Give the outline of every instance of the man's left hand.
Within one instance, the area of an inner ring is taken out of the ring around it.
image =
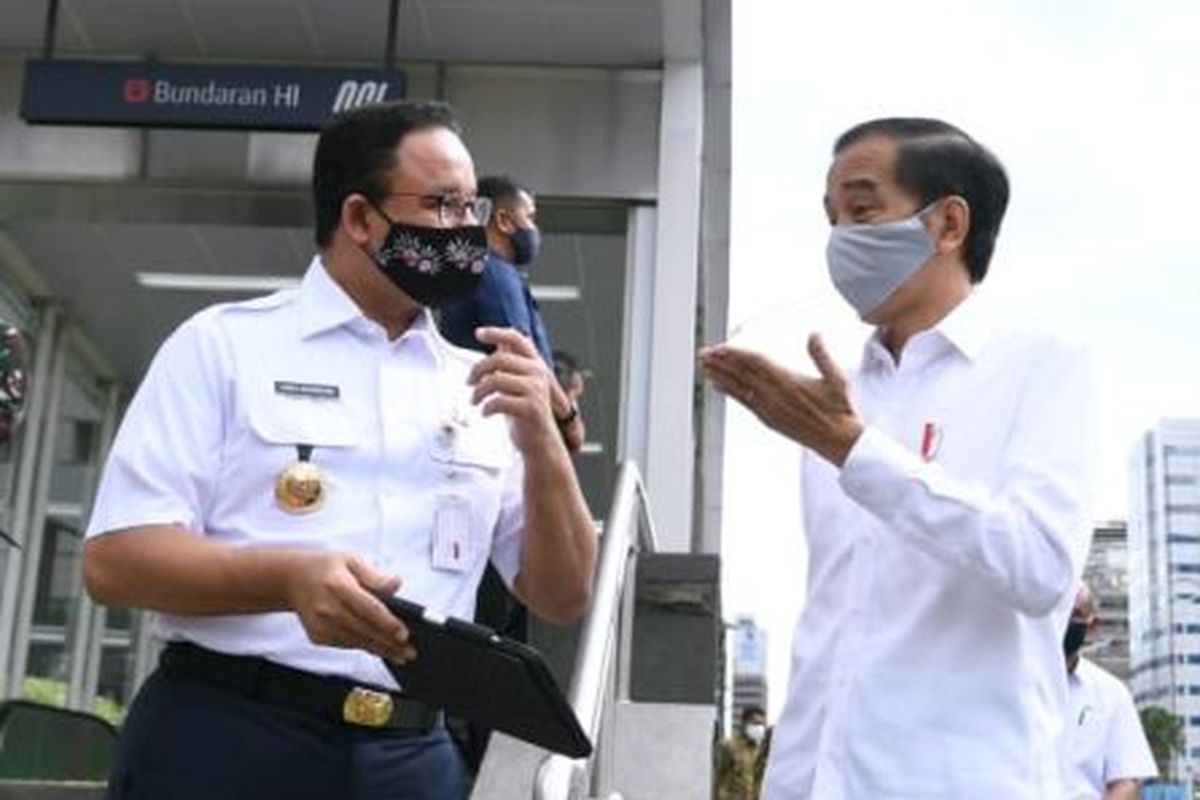
[[[813,450],[840,468],[862,431],[863,426],[851,404],[845,377],[830,357],[818,335],[809,337],[808,351],[821,377],[811,377],[789,371],[761,354],[724,344],[704,348],[700,353],[700,364],[705,375],[718,390],[732,397],[751,411],[768,426],[787,437]]]
[[[494,346],[496,350],[475,365],[467,381],[473,388],[472,403],[481,404],[484,416],[502,413],[511,418],[514,443],[523,454],[529,455],[539,448],[560,440],[550,403],[552,375],[542,360],[532,342],[520,332],[512,328],[482,327],[475,332],[479,341]]]

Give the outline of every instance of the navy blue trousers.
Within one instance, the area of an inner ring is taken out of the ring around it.
[[[109,784],[108,800],[271,800],[331,800],[464,800],[468,790],[461,757],[441,724],[427,735],[404,735],[395,731],[380,731],[339,724],[246,698],[180,677],[170,677],[155,671],[138,694],[122,727],[116,763]]]

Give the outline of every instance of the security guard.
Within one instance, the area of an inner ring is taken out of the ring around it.
[[[717,800],[756,800],[759,795],[758,790],[761,784],[761,775],[758,770],[767,732],[765,710],[757,706],[748,706],[742,711],[739,729],[731,738],[721,743],[718,753],[717,780]]]
[[[394,103],[361,108],[338,116],[320,135],[314,162],[317,254],[298,288],[253,301],[213,306],[185,322],[161,347],[128,410],[105,469],[88,530],[84,567],[88,590],[97,601],[157,611],[164,656],[129,710],[110,787],[111,798],[461,798],[462,768],[438,711],[401,695],[382,660],[419,659],[403,626],[376,597],[391,592],[450,615],[470,618],[479,578],[489,560],[533,612],[557,622],[577,618],[587,605],[595,557],[593,524],[548,404],[551,375],[528,340],[514,331],[483,328],[477,335],[497,349],[486,357],[453,347],[439,336],[428,308],[473,291],[483,266],[487,204],[476,197],[474,168],[450,108],[437,103]]]

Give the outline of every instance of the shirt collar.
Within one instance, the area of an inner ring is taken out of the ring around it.
[[[978,299],[975,290],[969,295],[938,324],[935,329],[966,358],[971,361],[976,360],[993,332],[988,313],[988,304]]]
[[[423,307],[408,329],[397,338],[397,342],[409,339],[419,340],[431,356],[436,366],[440,368],[444,366],[449,351],[450,345],[442,336],[434,320],[432,313],[429,308]]]
[[[314,255],[299,288],[299,299],[301,307],[301,335],[305,338],[343,325],[362,316],[362,311],[328,273],[319,255]]]
[[[299,294],[302,311],[301,336],[305,338],[352,323],[359,323],[365,326],[377,325],[365,318],[357,304],[329,274],[319,255],[315,255],[299,287]],[[450,346],[440,333],[429,308],[423,308],[410,326],[396,341],[408,338],[418,339],[427,344],[428,349],[437,363],[441,364]]]
[[[987,304],[977,299],[974,291],[932,328],[918,333],[910,340],[909,346],[919,338],[934,337],[948,344],[972,363],[977,359],[992,332],[986,308]],[[862,362],[867,369],[893,363],[892,357],[882,339],[882,329],[876,328],[865,345]]]

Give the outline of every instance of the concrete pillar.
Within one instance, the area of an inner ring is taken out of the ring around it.
[[[658,202],[650,345],[650,367],[645,474],[653,512],[661,536],[660,547],[666,551],[686,552],[691,550],[695,445],[695,341],[703,129],[703,67],[699,61],[664,63],[660,130]]]

